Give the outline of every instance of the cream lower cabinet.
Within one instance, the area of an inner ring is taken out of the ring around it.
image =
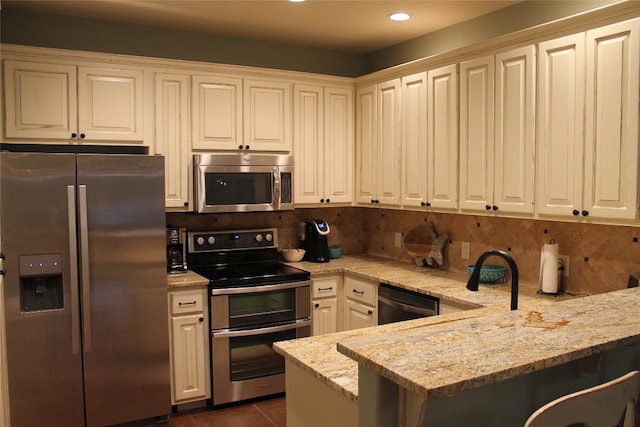
[[[170,292],[168,297],[170,317],[170,337],[171,383],[172,387],[171,396],[172,406],[196,401],[205,400],[211,397],[208,336],[209,332],[207,293],[207,289],[198,289],[196,290],[179,290]]]
[[[536,198],[537,212],[544,216],[632,220],[638,218],[638,102],[640,67],[640,20],[636,19],[545,42],[539,44],[538,89],[538,141],[537,164],[538,168]]]
[[[532,215],[534,208],[534,139],[535,73],[535,46],[526,46],[506,52],[463,62],[460,66],[460,208],[464,211],[492,211]]]
[[[104,66],[97,67],[77,66],[71,64],[30,62],[6,59],[4,63],[4,83],[6,120],[5,133],[7,138],[30,138],[58,140],[140,142],[144,141],[143,88],[143,70]]]
[[[329,274],[331,275],[312,276],[311,306],[312,326],[312,336],[335,332],[339,330],[339,320],[341,320],[338,315],[338,295],[342,293],[342,283],[343,281],[342,274]]]
[[[356,93],[356,202],[362,205],[400,207],[401,194],[401,79],[395,79],[375,85],[361,88]]]
[[[190,205],[190,182],[192,162],[189,147],[189,75],[177,73],[155,73],[155,104],[156,108],[155,127],[154,153],[163,155],[165,159],[165,208],[172,210],[187,210]]]
[[[310,85],[294,85],[293,129],[294,133],[293,152],[295,160],[295,199],[296,205],[323,204],[345,204],[350,205],[353,201],[353,164],[354,150],[353,127],[353,90],[349,88],[329,87]]]
[[[344,330],[349,330],[373,326],[377,325],[378,308],[377,307],[377,298],[378,282],[347,274],[344,275],[344,313],[343,322]]]

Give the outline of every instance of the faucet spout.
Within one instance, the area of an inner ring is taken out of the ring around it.
[[[492,249],[483,253],[477,260],[472,274],[467,283],[467,289],[474,291],[478,291],[480,278],[480,273],[481,267],[486,259],[491,256],[494,255],[501,257],[507,262],[511,271],[511,310],[517,310],[518,300],[518,292],[519,284],[518,269],[515,261],[511,255],[504,251]]]

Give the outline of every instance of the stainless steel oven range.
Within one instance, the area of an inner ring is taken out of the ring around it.
[[[260,229],[235,231],[188,231],[187,261],[190,269],[209,279],[211,339],[212,393],[214,406],[283,392],[285,388],[284,371],[284,359],[272,349],[273,342],[309,336],[311,328],[310,309],[310,273],[277,262],[277,248],[278,244],[277,229]]]

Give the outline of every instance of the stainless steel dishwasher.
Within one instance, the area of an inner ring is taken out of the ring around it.
[[[434,297],[403,289],[384,284],[380,284],[378,291],[378,325],[419,318],[438,315],[439,311],[439,299]]]

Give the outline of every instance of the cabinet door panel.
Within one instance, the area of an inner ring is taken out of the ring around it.
[[[534,46],[529,46],[496,55],[496,113],[494,203],[499,207],[500,211],[523,213],[533,213],[534,182],[534,147],[533,136],[535,95],[534,54]]]
[[[175,401],[178,402],[190,399],[206,398],[207,393],[206,388],[207,375],[205,355],[206,355],[204,334],[205,322],[201,321],[203,314],[175,317],[171,319],[172,326],[172,364],[173,372],[172,372]]]
[[[344,318],[345,326],[344,330],[350,330],[373,326],[377,326],[377,314],[374,308],[347,299],[345,302],[345,314]]]
[[[77,82],[76,67],[69,65],[47,64],[6,60],[4,64],[4,81],[6,124],[6,137],[39,138],[71,139],[71,134],[77,132]]]
[[[245,145],[249,145],[252,150],[282,151],[289,152],[291,148],[291,118],[290,95],[290,85],[285,83],[246,80],[244,84],[244,139]]]
[[[396,79],[378,85],[378,135],[377,164],[378,198],[381,204],[399,206],[400,202],[400,153],[401,131],[400,100],[400,80]]]
[[[325,88],[325,103],[324,120],[325,124],[324,141],[324,197],[334,203],[351,203],[353,199],[353,160],[354,156],[353,125],[353,94],[352,89]]]
[[[601,28],[587,32],[587,65],[586,98],[584,206],[591,216],[626,219],[635,219],[637,214],[638,164],[638,102],[640,65],[638,59],[640,55],[639,31],[640,21],[635,20]]]
[[[189,155],[189,136],[188,103],[189,79],[187,75],[158,73],[155,78],[156,132],[154,140],[155,146],[155,153],[165,155],[165,207],[170,208],[186,209],[189,204],[189,185],[188,180],[191,163],[191,159]]]
[[[215,76],[192,76],[192,117],[193,125],[192,129],[193,149],[221,149],[236,150],[243,144],[242,133],[242,80],[238,79]]]
[[[377,171],[376,167],[377,155],[377,120],[376,116],[377,112],[377,98],[376,85],[358,89],[356,96],[356,193],[356,202],[371,206],[372,201],[375,197],[377,193]]]
[[[294,140],[293,151],[296,167],[294,172],[296,176],[295,183],[295,204],[314,203],[319,203],[323,196],[323,179],[324,163],[322,114],[324,105],[323,100],[323,88],[319,86],[309,86],[295,85],[294,90]]]
[[[433,208],[455,209],[458,205],[458,86],[457,65],[453,64],[439,69],[428,71],[428,88],[427,92],[428,100],[428,163],[427,196],[429,202]]]
[[[427,201],[427,148],[427,72],[402,77],[402,167],[402,205],[419,207]]]
[[[84,134],[86,139],[95,140],[109,140],[142,141],[144,136],[143,115],[143,73],[139,71],[80,67],[78,71],[78,91],[79,133]]]
[[[584,33],[540,43],[538,51],[538,103],[537,126],[537,157],[536,208],[538,213],[554,215],[570,215],[574,209],[582,209],[582,184],[584,105]]]
[[[461,169],[460,192],[460,205],[461,209],[484,210],[486,205],[493,205],[494,134],[494,62],[493,57],[486,57],[475,60],[462,62],[460,72],[460,165]]]
[[[321,299],[312,301],[313,306],[312,313],[312,334],[313,336],[336,332],[337,330],[337,298],[329,298],[325,299]]]

